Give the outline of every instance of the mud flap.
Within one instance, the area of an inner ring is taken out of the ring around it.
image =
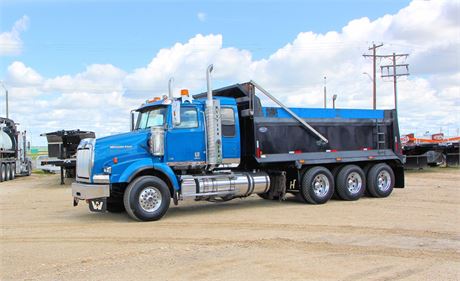
[[[106,212],[107,208],[107,199],[105,198],[94,198],[96,199],[92,199],[88,200],[89,207],[90,211],[95,212]]]

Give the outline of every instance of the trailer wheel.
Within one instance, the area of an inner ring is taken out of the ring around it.
[[[327,202],[332,196],[334,192],[334,179],[332,173],[325,167],[318,166],[310,169],[306,171],[302,178],[301,195],[302,198],[309,203],[314,204],[323,204]]]
[[[351,201],[356,200],[363,196],[366,188],[366,180],[365,175],[363,171],[359,166],[353,165],[348,165],[343,167],[337,175],[336,182],[336,190],[339,197],[343,200]]]
[[[10,163],[7,163],[5,166],[5,180],[7,181],[11,180],[11,167]]]
[[[14,168],[16,168],[15,164],[11,164],[11,170],[10,172],[12,181],[14,178],[15,180],[16,173],[16,169]]]
[[[5,180],[5,165],[1,163],[0,164],[0,182],[6,181]]]
[[[386,197],[391,194],[394,187],[395,179],[394,173],[390,166],[385,163],[381,163],[375,165],[369,170],[367,182],[367,189],[371,195],[371,196],[379,198]]]
[[[141,176],[129,184],[124,194],[124,200],[123,200],[125,208],[131,218],[141,221],[153,221],[161,219],[164,216],[168,209],[170,204],[171,196],[169,189],[165,182],[159,178],[154,176]]]

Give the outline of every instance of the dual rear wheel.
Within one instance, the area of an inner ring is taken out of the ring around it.
[[[370,167],[367,174],[357,165],[347,165],[343,167],[334,169],[333,172],[326,168],[321,166],[312,167],[305,172],[302,178],[300,196],[305,201],[312,204],[324,204],[332,197],[335,191],[339,199],[350,201],[359,200],[367,189],[371,196],[380,198],[389,196],[393,189],[395,180],[393,171],[390,166],[384,163],[379,163]]]
[[[11,180],[13,180],[14,179],[16,175],[15,170],[15,164],[11,163],[2,163],[4,164],[0,164],[0,182]]]

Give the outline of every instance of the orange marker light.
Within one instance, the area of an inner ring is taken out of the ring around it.
[[[118,158],[116,157],[113,158],[113,163],[116,164],[118,163]]]
[[[187,89],[181,89],[181,96],[187,96],[188,98],[189,94],[189,90]]]

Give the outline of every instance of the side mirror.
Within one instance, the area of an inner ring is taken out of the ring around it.
[[[181,123],[180,114],[181,102],[177,100],[175,100],[172,104],[172,114],[173,126],[181,125],[179,124]]]
[[[30,141],[28,141],[27,144],[27,150],[30,151],[31,147]]]
[[[130,131],[134,131],[135,125],[134,127],[134,122],[135,116],[134,112],[131,111],[130,116]]]

